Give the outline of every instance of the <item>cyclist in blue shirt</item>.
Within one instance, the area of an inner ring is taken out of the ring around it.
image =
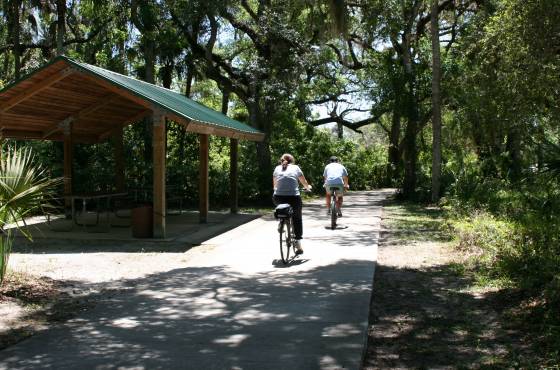
[[[342,217],[341,209],[343,201],[343,193],[344,189],[349,189],[348,176],[347,170],[343,165],[339,163],[339,159],[335,156],[331,156],[329,160],[330,163],[326,165],[323,174],[326,192],[326,197],[327,215],[330,215],[330,205],[331,199],[330,188],[334,187],[338,187],[338,196],[337,201],[338,217]]]
[[[273,173],[273,187],[274,191],[273,200],[276,205],[284,203],[290,204],[293,209],[293,218],[295,241],[295,246],[296,254],[302,254],[303,250],[301,246],[301,241],[303,232],[302,213],[302,202],[300,194],[298,180],[307,190],[311,190],[311,185],[309,185],[303,174],[299,166],[295,165],[294,157],[290,154],[283,154],[280,159],[280,163],[275,169]]]

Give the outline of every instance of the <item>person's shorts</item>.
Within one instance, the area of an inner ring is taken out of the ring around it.
[[[330,184],[325,184],[325,188],[327,193],[329,193],[331,192],[331,188],[336,188],[338,193],[341,194],[343,194],[344,190],[344,185],[340,184],[328,185]]]

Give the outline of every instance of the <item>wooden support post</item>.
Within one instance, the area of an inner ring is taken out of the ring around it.
[[[238,213],[238,140],[231,138],[230,141],[230,213],[234,214]]]
[[[166,182],[166,168],[165,131],[165,118],[163,114],[156,111],[153,115],[153,135],[152,139],[153,155],[153,218],[154,238],[165,238],[166,228],[166,218],[165,220],[166,208],[165,190]]]
[[[72,176],[73,170],[72,166],[73,162],[73,147],[72,122],[70,121],[65,123],[63,128],[64,138],[63,146],[64,148],[64,170],[63,174],[64,178],[64,195],[67,196],[72,195],[73,191],[72,180]],[[72,201],[68,196],[65,200],[65,212],[67,217],[71,217],[74,216],[70,214],[72,207]]]
[[[123,130],[123,126],[116,128],[113,133],[113,147],[114,151],[115,171],[115,186],[117,192],[125,192],[125,168],[124,159]]]
[[[209,201],[209,170],[208,172],[209,164],[209,136],[205,134],[199,134],[199,223],[205,223],[208,221]]]

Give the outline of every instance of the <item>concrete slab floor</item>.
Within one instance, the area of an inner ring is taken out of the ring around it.
[[[377,243],[382,202],[392,191],[352,192],[345,197],[344,216],[339,222],[348,228],[336,230],[324,228],[328,223],[322,199],[304,205],[304,254],[285,266],[279,259],[277,224],[271,217],[257,219],[202,242],[207,248],[192,248],[187,253],[191,255],[184,267],[124,282],[130,288],[121,294],[105,297],[96,307],[69,321],[0,352],[0,369],[335,369],[359,369],[365,342],[372,285],[377,252]]]

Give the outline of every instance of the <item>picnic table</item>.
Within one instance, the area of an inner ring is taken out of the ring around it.
[[[111,228],[110,218],[111,202],[113,198],[125,197],[129,194],[126,192],[107,192],[105,193],[87,193],[64,195],[64,198],[70,201],[72,208],[71,216],[73,224],[83,227],[87,230],[87,226],[97,226],[99,223],[101,213],[104,208],[107,212],[107,225]],[[88,224],[85,222],[78,222],[76,206],[76,202],[81,203],[81,214],[84,215],[87,213],[87,204],[92,201],[96,202],[95,212],[96,216],[95,220],[95,224]],[[105,208],[100,207],[102,203],[105,203]]]

